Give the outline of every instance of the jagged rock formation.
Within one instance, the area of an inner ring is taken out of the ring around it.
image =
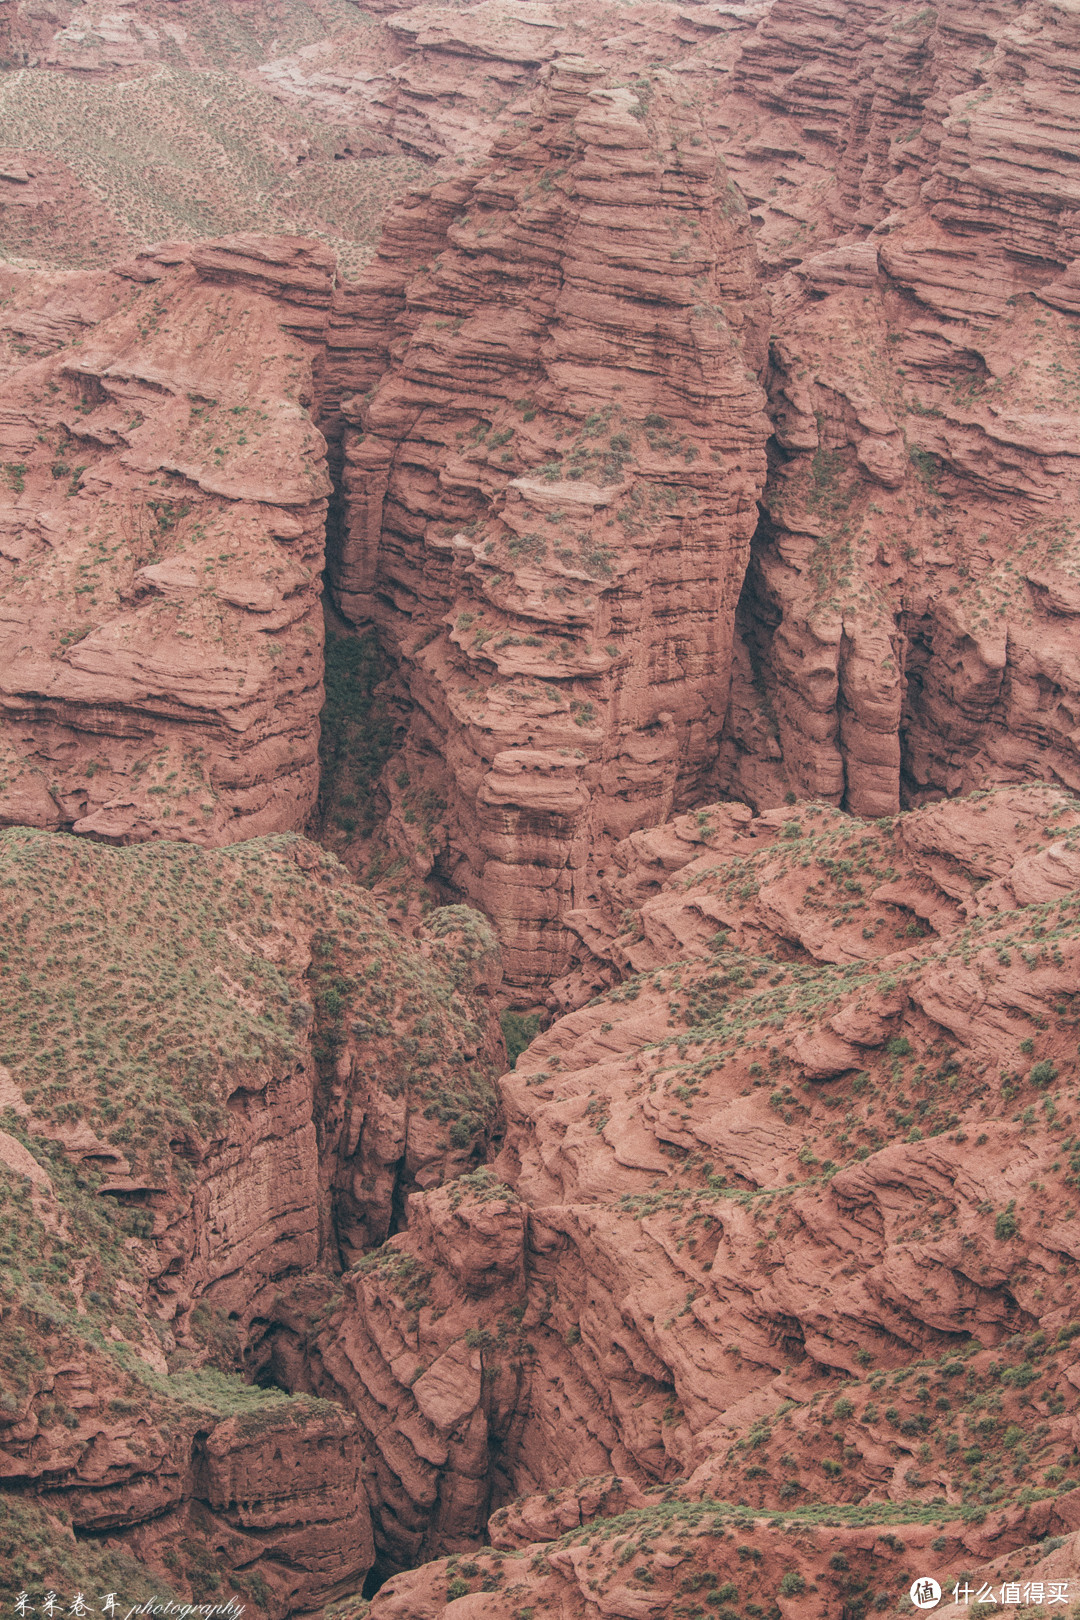
[[[1077,26],[1069,9],[1035,0],[1005,6],[790,0],[743,7],[661,6],[599,14],[588,28],[565,7],[521,9],[488,0],[477,8],[420,7],[359,31],[326,14],[337,34],[266,66],[265,83],[365,140],[390,141],[440,160],[484,151],[495,121],[521,118],[547,64],[582,49],[621,73],[679,50],[679,79],[752,211],[757,260],[775,285],[769,382],[775,453],[734,653],[735,689],[717,782],[766,806],[793,788],[872,815],[983,779],[1077,778],[1068,640],[1072,601],[1072,500],[1073,211],[1062,165],[1072,137],[1067,94]],[[446,268],[476,262],[476,246],[445,235],[476,182],[463,179],[410,207],[387,236],[379,276],[340,299],[334,323],[344,396],[375,386],[399,333],[414,343],[417,317],[470,318],[491,289],[449,279],[427,305],[419,267],[447,253]],[[77,38],[96,50],[157,52],[178,8],[130,7],[96,32],[88,16],[16,6],[11,17],[70,70]],[[23,176],[24,160],[13,152],[0,198],[13,218],[31,215],[28,200],[66,183],[58,170]],[[382,564],[376,538],[350,534],[341,596],[365,597]],[[362,459],[350,460],[347,481],[377,503],[380,472]],[[571,830],[583,801],[574,785],[552,782],[559,815]],[[426,812],[432,847],[459,836],[437,809]],[[478,720],[447,711],[432,718],[444,730],[475,731]],[[185,35],[191,60],[208,60],[200,23]],[[542,952],[546,964],[566,955],[558,927]],[[508,919],[537,898],[505,894]],[[424,673],[411,700],[434,711]],[[448,340],[438,351],[439,364],[463,359]],[[473,421],[493,420],[481,388]],[[407,282],[412,316],[395,326]],[[482,877],[461,873],[469,892],[481,893]],[[336,439],[336,396],[327,421]]]
[[[522,1319],[525,1314],[525,1210],[517,1196],[484,1168],[408,1200],[406,1238],[376,1250],[359,1262],[324,1309],[317,1334],[313,1334],[306,1300],[279,1302],[276,1325],[255,1359],[286,1387],[327,1396],[356,1415],[363,1436],[364,1478],[376,1533],[381,1576],[482,1541],[491,1509],[513,1491],[513,1474],[501,1461],[515,1453],[522,1426],[529,1356]]]
[[[291,239],[234,238],[224,243],[150,251],[101,279],[59,278],[34,313],[16,309],[6,320],[11,359],[0,438],[0,638],[0,822],[68,828],[119,843],[169,835],[211,844],[302,825],[317,794],[318,713],[322,697],[320,579],[328,484],[323,439],[311,423],[312,371],[330,302],[333,261],[318,245]],[[25,278],[12,275],[11,293],[25,292]]]
[[[494,937],[473,913],[399,904],[419,938],[412,948],[336,865],[293,838],[216,855],[192,848],[105,850],[57,835],[9,833],[0,1182],[11,1229],[1,1290],[0,1561],[23,1584],[35,1536],[56,1570],[139,1569],[202,1597],[214,1574],[275,1619],[354,1595],[374,1558],[373,1619],[763,1613],[795,1620],[898,1610],[912,1573],[1069,1576],[1078,1550],[1076,1046],[1080,832],[1076,751],[1075,341],[1080,299],[1071,161],[1078,16],[1072,3],[842,0],[619,7],[590,16],[486,2],[391,16],[335,73],[324,45],[275,61],[260,78],[345,130],[340,155],[399,142],[447,165],[390,218],[376,264],[354,283],[313,243],[251,237],[146,252],[107,276],[3,272],[2,816],[121,843],[172,836],[203,844],[301,823],[314,799],[324,521],[337,604],[356,624],[374,622],[398,670],[387,694],[400,744],[381,784],[389,836],[420,882],[482,903],[504,939],[512,995],[568,1009],[492,1092]],[[160,50],[167,0],[107,23],[96,1],[57,48],[60,71],[126,72]],[[70,176],[5,152],[0,207],[35,230]],[[45,43],[72,17],[16,8]],[[1008,786],[937,804],[985,779]]]
[[[492,0],[465,13],[428,7],[391,21],[393,74],[370,44],[385,130],[424,92],[429,123],[446,101],[440,74],[499,80],[427,144],[433,154],[486,138],[485,119],[509,126],[482,169],[414,196],[389,225],[376,269],[335,292],[317,379],[321,418],[344,489],[344,531],[331,537],[339,604],[358,619],[372,613],[403,666],[398,691],[412,708],[407,755],[386,778],[392,832],[420,869],[480,900],[500,924],[511,978],[524,986],[566,969],[572,944],[564,919],[593,889],[587,855],[699,789],[728,673],[725,594],[739,574],[738,547],[724,567],[685,555],[744,533],[759,438],[740,368],[687,384],[665,368],[680,321],[682,355],[700,366],[710,299],[756,365],[753,260],[774,283],[770,365],[772,464],[731,662],[735,685],[715,781],[764,807],[794,789],[873,815],[990,777],[1076,780],[1068,640],[1073,595],[1070,496],[1071,240],[1049,136],[1018,134],[1017,85],[1062,142],[1059,84],[1072,50],[1072,15],[1030,2],[1006,13],[775,1],[763,8],[656,7],[596,43],[600,63],[640,61],[669,27],[685,49],[676,87],[646,75],[591,128],[606,91],[577,58],[582,26],[558,8],[520,14]],[[210,836],[295,822],[311,798],[313,745],[277,735],[235,784],[241,804],[214,810]],[[687,283],[663,273],[666,316],[646,364],[617,323],[647,330],[658,273],[654,236],[673,221],[687,227]],[[702,651],[665,630],[652,653],[624,627],[684,614],[680,589],[718,609]],[[734,505],[712,538],[644,549],[656,517],[707,536],[709,477]],[[756,226],[752,252],[708,174],[710,142],[723,152]],[[701,399],[733,387],[728,435],[738,473],[712,461]],[[544,127],[519,140],[529,89],[546,76]],[[73,809],[30,798],[21,815],[79,824],[79,783]],[[642,234],[637,261],[619,221],[629,175]],[[676,505],[645,518],[624,497],[635,489]],[[118,819],[142,837],[160,824],[140,804]],[[668,690],[642,711],[634,667]],[[620,311],[595,303],[606,276],[621,283]],[[571,271],[556,302],[542,303],[558,263]],[[574,449],[612,463],[607,473],[571,463]],[[649,204],[637,183],[651,163],[660,190]],[[277,811],[267,805],[266,775],[284,779]],[[442,385],[447,368],[470,382],[460,397]],[[529,272],[507,281],[506,252]]]
[[[4,1209],[4,1274],[0,1292],[0,1477],[86,1537],[104,1535],[162,1580],[201,1594],[226,1587],[273,1617],[312,1610],[362,1580],[372,1560],[366,1432],[344,1406],[250,1387],[237,1374],[275,1321],[276,1295],[307,1275],[318,1307],[338,1271],[394,1230],[410,1192],[467,1171],[483,1150],[494,1102],[490,1078],[500,1041],[489,1029],[488,997],[499,972],[488,926],[459,907],[435,913],[419,946],[394,937],[378,907],[333,858],[295,837],[253,842],[216,855],[176,843],[122,851],[26,829],[0,833],[5,970],[11,981],[0,1026],[0,1196]],[[4,1583],[27,1584],[25,1547],[5,1556]],[[48,1044],[36,1019],[41,1004],[50,1006]]]
[[[461,1535],[453,1561],[395,1577],[372,1603],[371,1616],[441,1616],[444,1604],[472,1592],[472,1613],[497,1615],[513,1602],[566,1616],[669,1614],[677,1594],[725,1586],[794,1615],[834,1613],[884,1592],[890,1613],[924,1554],[941,1576],[1078,1528],[1075,1371],[1074,1039],[1080,815],[1066,794],[1010,788],[916,812],[890,825],[859,822],[822,805],[756,822],[721,805],[622,848],[623,888],[611,894],[610,957],[631,974],[599,1001],[557,1022],[500,1082],[507,1134],[491,1173],[412,1201],[408,1228],[369,1259],[314,1342],[311,1389],[349,1388],[385,1471],[375,1531],[391,1566],[404,1548],[402,1500],[417,1514],[436,1502],[429,1552],[452,1527]],[[495,1554],[467,1554],[477,1440],[495,1439],[490,1480],[523,1497],[491,1520]],[[792,1543],[787,1517],[809,1502],[835,1504],[829,1524]],[[627,900],[655,887],[627,931]],[[469,1505],[453,1527],[441,1516],[448,1500]],[[747,1566],[734,1541],[759,1549]]]
[[[1058,5],[814,6],[779,0],[736,66],[736,85],[781,114],[769,138],[787,160],[776,176],[797,220],[817,196],[816,219],[841,245],[808,256],[796,236],[776,265],[790,272],[777,286],[770,386],[776,451],[741,616],[750,660],[730,725],[729,780],[759,803],[775,802],[786,786],[871,814],[990,780],[1049,778],[1076,787],[1075,684],[1069,651],[1077,553],[1070,514],[1076,503],[1074,229],[1065,154],[1074,144],[1069,85],[1080,38],[1074,13]],[[822,142],[836,157],[836,186],[820,188]],[[776,242],[776,229],[765,199],[763,241]]]
[[[1069,290],[1075,246],[1060,155],[1071,139],[1066,99],[1076,20],[1060,7],[1028,3],[1006,8],[774,1],[714,18],[708,8],[662,8],[597,44],[598,61],[655,57],[662,22],[681,38],[680,82],[700,96],[700,113],[752,212],[757,260],[774,285],[770,365],[771,469],[739,618],[732,699],[716,781],[762,808],[793,790],[874,815],[985,780],[1077,779],[1068,637],[1073,593],[1071,366],[1077,301]],[[452,209],[465,206],[460,182],[441,189],[390,227],[379,270],[356,306],[382,333],[377,358],[356,368],[361,393],[379,382],[394,329],[410,334],[421,308],[446,319],[472,315],[472,289],[457,272],[477,250],[454,239],[451,281],[414,282],[415,314],[392,326],[410,267],[434,262]],[[513,55],[514,17],[492,5],[465,19],[447,10],[409,13],[422,66]],[[365,509],[341,576],[343,596],[364,597],[378,574],[376,527]],[[458,735],[477,726],[472,708],[435,709],[426,672],[408,678],[411,698],[434,715],[428,730]],[[393,374],[409,375],[408,409],[432,396],[423,363],[396,354]],[[381,474],[356,447],[345,479],[379,494]],[[551,9],[550,49],[581,48],[567,14]],[[425,815],[427,854],[456,832],[436,808]],[[579,800],[568,783],[556,786],[549,811],[571,825]],[[432,508],[411,496],[402,503],[414,527]],[[490,906],[497,902],[464,870],[457,875]],[[444,338],[439,362],[462,364]]]
[[[478,1615],[524,1606],[583,1620],[597,1591],[612,1615],[662,1615],[692,1592],[773,1603],[794,1617],[897,1600],[917,1555],[952,1573],[1013,1552],[1035,1566],[1039,1537],[1076,1531],[1074,1058],[1080,814],[1067,794],[1032,786],[931,806],[891,822],[860,822],[825,804],[760,817],[722,804],[622,842],[602,902],[579,926],[614,987],[543,1034],[500,1085],[505,1130],[492,1165],[469,1171],[492,1121],[483,1007],[493,978],[490,931],[456,907],[434,915],[418,948],[393,939],[378,908],[333,859],[291,837],[209,852],[174,844],[116,851],[41,831],[4,834],[6,907],[32,922],[4,932],[12,994],[4,1008],[2,1153],[9,1264],[4,1283],[5,1477],[189,1592],[207,1591],[196,1548],[212,1548],[215,1571],[277,1618],[355,1589],[371,1556],[389,1580],[371,1614],[436,1617],[466,1595]],[[253,1390],[220,1372],[243,1365],[294,1394]],[[58,1013],[45,1036],[35,1017],[44,984]]]
[[[668,813],[677,795],[691,793],[711,757],[726,701],[732,613],[760,488],[765,424],[754,374],[761,336],[745,215],[689,97],[662,77],[638,90],[614,87],[583,60],[557,65],[529,128],[512,128],[480,171],[439,187],[391,219],[377,265],[361,281],[351,305],[354,376],[377,383],[372,396],[342,404],[359,429],[345,435],[345,532],[333,575],[337,603],[354,622],[372,616],[401,663],[400,680],[413,709],[406,743],[390,780],[392,825],[414,862],[475,899],[498,925],[510,981],[536,984],[565,967],[570,937],[563,920],[580,890],[591,852]]]

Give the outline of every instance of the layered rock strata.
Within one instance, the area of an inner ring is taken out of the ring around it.
[[[406,1230],[362,1259],[343,1280],[314,1332],[306,1300],[281,1300],[275,1312],[276,1326],[256,1353],[256,1362],[287,1387],[330,1398],[355,1413],[363,1439],[364,1479],[372,1514],[380,1577],[483,1541],[492,1509],[514,1491],[512,1464],[524,1420],[531,1353],[522,1321],[526,1313],[525,1266],[526,1210],[515,1193],[484,1168],[434,1190],[409,1197]]]
[[[6,318],[14,349],[36,348],[39,359],[12,352],[0,432],[0,781],[0,822],[66,828],[118,843],[168,835],[210,844],[303,824],[317,793],[318,714],[322,699],[322,622],[319,601],[327,493],[324,440],[311,423],[312,371],[330,304],[333,264],[326,250],[298,239],[242,238],[148,253],[112,272],[79,309],[77,276],[49,286],[35,326],[16,312]]]
[[[113,851],[79,839],[19,829],[0,834],[7,996],[0,1028],[0,1197],[4,1210],[0,1329],[5,1391],[0,1409],[0,1512],[10,1517],[12,1493],[37,1503],[83,1538],[105,1538],[173,1588],[199,1597],[226,1589],[273,1617],[314,1610],[363,1579],[372,1561],[368,1434],[345,1404],[248,1386],[244,1357],[275,1323],[276,1299],[307,1280],[313,1313],[333,1294],[335,1276],[399,1225],[410,1195],[474,1166],[491,1127],[497,1033],[489,1028],[489,995],[499,976],[491,931],[479,916],[456,909],[433,914],[422,943],[395,938],[378,907],[333,858],[298,838],[253,841],[217,855],[177,843]],[[27,1585],[27,1575],[13,1548],[2,1579]],[[60,1554],[52,1531],[41,1542],[49,1559]],[[35,1009],[50,1006],[47,1041]]]
[[[1048,778],[1076,787],[1076,684],[1069,651],[1077,552],[1070,513],[1076,504],[1074,228],[1067,154],[1076,142],[1070,88],[1080,38],[1074,14],[1058,5],[837,7],[781,1],[741,53],[736,86],[781,112],[792,149],[827,142],[838,156],[836,184],[820,194],[815,217],[839,244],[810,254],[795,241],[775,298],[770,394],[776,450],[742,608],[738,695],[729,722],[726,780],[758,805],[777,802],[787,787],[872,815],[984,782]],[[780,176],[797,218],[811,196],[788,164]]]
[[[391,219],[381,256],[352,299],[352,374],[374,394],[345,402],[345,531],[333,575],[337,604],[355,623],[372,617],[400,662],[400,680],[413,708],[402,756],[388,781],[392,829],[420,872],[431,871],[477,901],[498,926],[512,983],[533,984],[564,967],[570,940],[564,925],[593,850],[667,814],[678,796],[691,793],[710,759],[727,698],[731,624],[763,471],[764,418],[753,370],[760,353],[760,316],[746,216],[690,99],[662,74],[632,90],[611,85],[583,60],[560,61],[530,124],[508,130],[480,171],[438,187]]]
[[[361,1392],[353,1400],[406,1498],[425,1505],[443,1455],[451,1495],[473,1477],[469,1446],[495,1434],[490,1476],[500,1492],[522,1494],[489,1521],[494,1550],[468,1551],[468,1513],[452,1558],[393,1578],[373,1601],[371,1615],[436,1617],[460,1599],[480,1616],[534,1605],[538,1614],[656,1616],[723,1587],[796,1616],[898,1608],[915,1562],[951,1579],[978,1564],[1036,1566],[1041,1537],[1076,1533],[1075,1253],[1075,974],[1079,817],[1072,799],[1049,788],[1012,788],[919,811],[890,824],[857,821],[821,804],[758,822],[725,805],[629,841],[611,914],[623,982],[540,1037],[501,1084],[507,1136],[489,1178],[467,1178],[411,1207],[409,1224],[352,1279],[310,1365]],[[384,1508],[375,1532],[391,1550],[402,1545]]]

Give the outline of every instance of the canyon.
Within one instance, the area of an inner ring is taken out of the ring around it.
[[[49,1585],[348,1620],[661,1620],[846,1620],[906,1611],[916,1576],[953,1586],[1075,1584],[1080,1531],[1076,1267],[1080,829],[1077,703],[1080,242],[1074,178],[1080,15],[1071,0],[755,0],[749,4],[354,6],[351,0],[8,1],[0,10],[0,375],[0,952],[7,994],[0,1020],[0,1542],[4,1601]],[[145,174],[130,160],[157,105],[169,151]],[[107,111],[107,141],[71,136],[72,107]]]

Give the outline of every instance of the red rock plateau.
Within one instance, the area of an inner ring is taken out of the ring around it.
[[[1074,174],[1080,12],[1074,0],[788,0],[583,7],[504,0],[363,14],[343,0],[209,7],[200,0],[0,0],[0,105],[23,122],[0,156],[0,963],[0,1475],[0,1594],[61,1588],[240,1602],[274,1620],[818,1620],[906,1613],[914,1578],[998,1588],[1000,1615],[1042,1613],[1001,1584],[1079,1585],[1080,820],[1076,662],[1080,259]],[[213,149],[192,114],[148,184],[167,192],[195,148],[241,152],[224,176],[267,228],[189,231],[145,246],[145,176],[125,190],[33,118],[87,89],[130,112],[214,83],[244,114]],[[69,252],[75,208],[112,270]],[[391,210],[406,164],[428,175]],[[324,582],[336,653],[324,661]],[[356,200],[381,162],[385,192]]]

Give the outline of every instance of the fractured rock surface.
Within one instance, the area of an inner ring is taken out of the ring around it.
[[[485,1186],[487,1269],[463,1239],[455,1260],[422,1212],[370,1265],[384,1280],[376,1348],[363,1345],[348,1292],[330,1342],[388,1408],[391,1377],[400,1379],[399,1462],[424,1445],[421,1392],[449,1358],[443,1311],[453,1289],[471,1299],[478,1324],[457,1345],[480,1351],[471,1412],[465,1376],[440,1418],[458,1441],[499,1414],[498,1476],[520,1495],[490,1520],[494,1549],[397,1575],[374,1599],[372,1616],[433,1615],[471,1593],[470,1613],[496,1615],[509,1600],[560,1616],[669,1614],[681,1593],[714,1591],[732,1581],[744,1599],[801,1598],[782,1613],[836,1614],[862,1593],[893,1613],[917,1560],[936,1552],[938,1571],[1037,1561],[1040,1536],[1076,1533],[1075,1180],[1069,1155],[1076,1114],[1074,1037],[1077,807],[1068,795],[1042,787],[999,791],[915,812],[888,827],[817,806],[755,823],[721,805],[624,850],[625,890],[612,896],[612,921],[625,925],[627,895],[663,863],[668,873],[611,949],[630,976],[593,1004],[558,1021],[500,1082],[507,1134]],[[524,1384],[510,1423],[497,1400],[507,1378]],[[436,1195],[465,1211],[476,1192],[460,1183]],[[386,1282],[424,1270],[423,1296]],[[807,1502],[834,1504],[811,1523],[798,1512]],[[398,1473],[406,1491],[421,1479],[415,1465]]]
[[[6,983],[0,1077],[3,1232],[0,1565],[23,1582],[28,1547],[119,1587],[142,1572],[201,1597],[211,1577],[278,1620],[339,1600],[355,1620],[766,1614],[794,1620],[900,1612],[912,1573],[1068,1579],[1078,1551],[1076,1042],[1080,873],[1074,670],[1077,271],[1073,3],[800,0],[598,8],[422,6],[251,65],[278,98],[342,129],[341,158],[402,147],[444,165],[389,218],[375,264],[347,282],[318,243],[256,235],[148,250],[107,274],[4,268],[0,429],[0,784],[3,836]],[[379,789],[390,841],[418,880],[483,906],[501,935],[510,995],[565,1011],[503,1079],[488,1007],[502,975],[491,929],[464,907],[387,918],[333,861],[291,836],[214,852],[189,847],[303,825],[314,803],[322,666],[319,576],[327,540],[334,600],[354,625],[374,624],[397,671],[382,695],[397,748]],[[193,6],[68,7],[9,6],[4,47],[45,54],[58,74],[139,75],[175,47],[205,63]],[[106,244],[111,224],[59,159],[4,149],[0,206],[22,245],[73,195]],[[358,1595],[368,1569],[390,1578],[367,1608]]]
[[[764,471],[762,398],[754,377],[763,335],[745,214],[691,100],[663,78],[641,93],[609,84],[600,70],[570,58],[555,67],[533,115],[506,132],[479,173],[441,185],[391,218],[380,256],[348,304],[352,377],[364,381],[364,327],[373,395],[345,401],[345,529],[332,572],[336,602],[355,623],[372,617],[396,656],[413,715],[398,768],[434,801],[419,838],[396,807],[391,822],[414,862],[472,897],[497,922],[510,981],[531,984],[565,968],[569,943],[563,915],[573,907],[592,851],[668,814],[677,795],[689,793],[712,757],[726,701],[732,617]]]
[[[769,391],[776,447],[740,616],[749,659],[738,659],[726,779],[758,804],[777,802],[786,786],[869,815],[991,782],[1048,778],[1076,787],[1075,680],[1070,653],[1076,503],[1074,229],[1071,203],[1072,75],[1080,39],[1075,11],[1055,5],[848,6],[777,0],[736,63],[734,86],[773,114],[732,165],[759,222],[758,250],[776,277]],[[763,153],[772,152],[771,186],[762,171]]]
[[[315,244],[289,239],[234,238],[224,243],[153,251],[103,277],[57,276],[34,307],[17,272],[10,280],[18,307],[6,317],[10,357],[0,429],[0,645],[0,821],[70,829],[116,843],[170,835],[211,844],[302,825],[317,792],[318,714],[322,699],[321,563],[328,491],[324,441],[311,422],[312,366],[331,296],[332,259]]]
[[[0,1289],[4,1390],[0,1427],[5,1592],[35,1578],[19,1540],[24,1531],[57,1557],[57,1525],[109,1540],[115,1551],[178,1590],[245,1593],[273,1618],[313,1610],[362,1581],[373,1558],[366,1430],[346,1406],[246,1384],[244,1355],[262,1340],[279,1291],[308,1290],[312,1316],[322,1309],[336,1272],[388,1236],[409,1193],[466,1171],[483,1151],[495,1102],[490,1078],[500,1043],[489,1027],[489,995],[499,976],[490,927],[462,907],[434,913],[422,943],[404,942],[335,859],[297,837],[257,840],[214,853],[175,843],[116,850],[62,835],[12,828],[0,835],[6,967],[10,978],[0,1037],[0,1198],[4,1212],[4,1276]],[[50,1008],[47,1049],[35,1013],[45,1000]],[[39,1507],[55,1516],[42,1540]]]

